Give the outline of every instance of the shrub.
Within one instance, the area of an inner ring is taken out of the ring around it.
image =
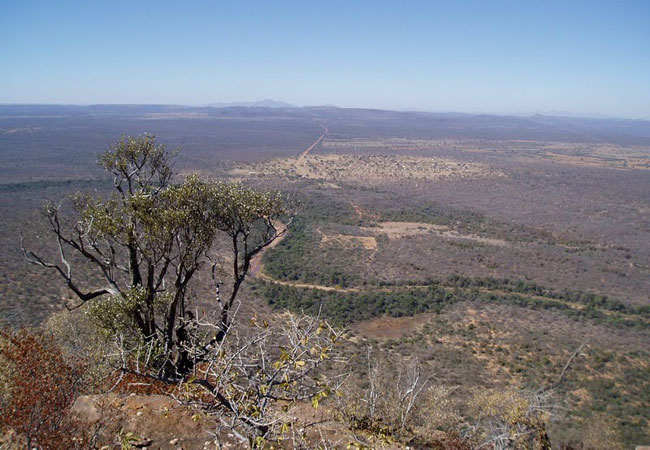
[[[44,335],[31,332],[24,329],[14,333],[0,332],[0,372],[2,372],[3,390],[7,395],[3,397],[0,406],[0,431],[7,434],[14,434],[19,442],[27,448],[49,449],[68,448],[82,448],[86,443],[78,423],[67,415],[81,388],[80,379],[85,369],[79,360],[65,358],[60,350]]]

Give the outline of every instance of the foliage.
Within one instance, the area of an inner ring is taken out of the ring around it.
[[[555,310],[575,320],[590,320],[596,323],[622,328],[649,329],[650,325],[644,308],[629,307],[616,300],[594,294],[576,291],[553,292],[521,280],[515,281],[491,279],[476,279],[454,276],[443,282],[432,281],[423,285],[416,285],[411,282],[367,288],[363,290],[329,291],[266,283],[261,286],[261,293],[274,308],[315,313],[321,308],[324,316],[338,325],[345,325],[384,315],[395,317],[410,316],[426,312],[440,312],[447,306],[459,301],[467,301],[506,304],[541,310]]]
[[[344,420],[352,429],[370,434],[387,443],[394,441],[418,447],[435,448],[469,448],[460,440],[454,439],[453,434],[461,420],[458,410],[457,400],[452,397],[452,391],[446,387],[432,384],[429,377],[423,374],[421,364],[415,360],[404,362],[390,358],[373,355],[369,348],[367,358],[368,365],[364,377],[349,385],[338,408]]]
[[[549,392],[529,392],[519,389],[505,389],[477,390],[470,403],[472,414],[477,418],[469,433],[478,448],[501,450],[502,449],[523,449],[550,450],[551,446],[546,429],[550,418],[550,414],[554,407],[550,402]]]
[[[270,253],[264,256],[266,272],[274,278],[283,280],[307,282],[330,286],[348,287],[360,284],[361,279],[341,266],[341,261],[324,258],[322,254],[313,257],[313,249],[317,246],[313,233],[309,233],[306,220],[301,217],[296,217],[292,222],[289,235]]]
[[[249,438],[251,447],[261,447],[264,443],[287,440],[294,437],[295,416],[294,407],[301,402],[310,402],[313,408],[317,408],[322,401],[335,394],[348,375],[346,360],[341,358],[338,348],[343,333],[317,317],[301,316],[286,313],[279,318],[279,324],[273,325],[256,316],[252,317],[248,327],[241,324],[231,327],[222,341],[209,350],[202,363],[196,366],[191,378],[180,385],[181,399],[198,405],[210,412],[218,408],[220,412],[220,429],[225,427],[240,436]],[[202,326],[210,326],[210,317],[200,317],[198,323]],[[326,366],[332,368],[330,376],[326,376],[323,370]]]
[[[277,284],[267,283],[262,286],[262,293],[268,301],[274,308],[315,314],[321,309],[323,315],[333,322],[339,325],[344,325],[384,315],[398,317],[427,312],[439,312],[445,306],[454,301],[454,295],[439,287],[433,286],[422,289],[412,289],[406,288],[390,292],[379,290],[370,290],[363,292],[343,292],[296,288]]]
[[[0,431],[5,432],[12,429],[27,448],[49,449],[70,448],[83,448],[86,442],[81,425],[68,415],[69,410],[82,388],[80,381],[85,369],[78,359],[67,357],[52,343],[48,336],[33,333],[24,329],[14,333],[0,332],[0,366],[2,375],[3,391],[9,394],[0,403]]]
[[[547,298],[579,303],[584,305],[591,309],[597,308],[620,313],[644,316],[650,318],[650,307],[647,305],[636,307],[632,307],[618,300],[613,299],[605,295],[592,292],[565,289],[563,290],[553,290],[528,280],[516,279],[486,277],[482,278],[470,278],[457,275],[450,276],[446,283],[447,285],[468,288],[486,288],[492,290],[504,290],[510,292],[533,295]]]
[[[284,199],[279,193],[259,191],[236,183],[203,181],[193,175],[176,184],[172,182],[173,173],[171,159],[175,152],[168,151],[164,145],[157,145],[154,136],[146,134],[135,138],[124,136],[99,158],[100,165],[113,177],[115,192],[108,198],[79,193],[72,197],[73,214],[67,214],[60,204],[47,204],[47,217],[58,246],[60,261],[53,264],[31,251],[23,250],[29,261],[56,271],[81,302],[72,309],[91,301],[90,315],[98,326],[110,334],[118,333],[131,344],[146,342],[156,349],[156,357],[146,359],[151,369],[165,377],[184,376],[193,364],[184,348],[186,340],[194,338],[187,335],[188,325],[193,319],[189,307],[193,299],[189,295],[192,280],[212,258],[216,240],[221,233],[231,241],[233,287],[225,300],[220,297],[221,280],[215,278],[217,303],[215,307],[221,311],[220,329],[214,338],[219,341],[230,325],[230,310],[249,269],[251,259],[278,236],[274,221],[286,212]],[[86,291],[74,274],[69,254],[80,258],[99,272],[104,280],[104,286]]]

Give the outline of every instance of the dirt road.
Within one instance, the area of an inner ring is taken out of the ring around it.
[[[324,129],[324,133],[313,143],[299,155],[295,163],[295,168],[296,174],[303,177],[308,175],[308,170],[306,166],[306,157],[317,145],[321,143],[329,131],[325,125],[321,124],[319,125]]]
[[[288,232],[287,227],[284,223],[278,221],[274,224],[277,231],[277,237],[273,242],[263,249],[256,255],[251,259],[250,267],[249,272],[251,276],[265,279],[269,278],[263,274],[263,264],[262,260],[265,253],[279,244],[286,236]]]
[[[266,280],[267,281],[283,284],[289,282],[282,282],[278,280],[274,280],[265,274],[263,270],[263,264],[262,260],[265,253],[276,246],[285,238],[288,231],[286,225],[278,221],[275,225],[278,236],[270,245],[265,248],[252,259],[249,273],[254,277],[258,277]],[[304,159],[309,153],[314,148],[325,138],[329,130],[325,125],[320,124],[324,131],[323,134],[299,155],[296,165],[301,164],[304,166]],[[323,286],[321,287],[314,287],[317,288],[328,288]]]

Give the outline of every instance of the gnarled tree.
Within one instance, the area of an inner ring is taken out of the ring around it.
[[[79,194],[72,197],[72,210],[66,213],[60,204],[47,204],[46,213],[58,250],[58,261],[49,261],[22,246],[26,258],[31,262],[56,271],[79,300],[71,309],[90,302],[96,319],[106,328],[113,331],[128,330],[131,337],[148,344],[156,356],[147,360],[158,376],[171,379],[188,373],[200,357],[199,351],[188,354],[186,341],[193,339],[192,348],[196,349],[196,336],[191,336],[193,316],[188,308],[190,304],[189,286],[196,274],[212,260],[216,240],[220,233],[226,234],[231,245],[232,271],[232,289],[223,300],[220,293],[221,282],[215,278],[217,292],[215,309],[220,310],[219,330],[204,339],[206,348],[222,340],[230,325],[233,304],[250,267],[251,259],[278,237],[277,220],[287,213],[285,201],[278,192],[264,192],[233,182],[207,182],[193,175],[178,183],[174,183],[171,160],[175,153],[156,143],[154,136],[144,134],[138,137],[123,137],[100,156],[99,164],[113,176],[114,193],[104,197]],[[98,270],[104,281],[103,285],[87,290],[75,279],[70,254],[75,254]]]

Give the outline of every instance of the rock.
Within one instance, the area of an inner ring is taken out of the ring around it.
[[[134,447],[139,448],[145,448],[151,446],[153,442],[151,439],[145,438],[141,438],[137,441],[130,444]]]
[[[106,394],[90,396],[79,396],[72,409],[72,414],[83,423],[90,427],[98,423],[102,424],[97,446],[113,444],[115,437],[120,431],[133,433],[139,436],[146,436],[148,442],[141,442],[141,448],[147,448],[147,444],[150,440],[154,442],[149,449],[174,450],[180,446],[186,449],[201,449],[210,436],[210,432],[215,428],[214,420],[208,418],[198,421],[192,419],[199,411],[189,406],[180,404],[172,397],[161,395],[135,395]]]

